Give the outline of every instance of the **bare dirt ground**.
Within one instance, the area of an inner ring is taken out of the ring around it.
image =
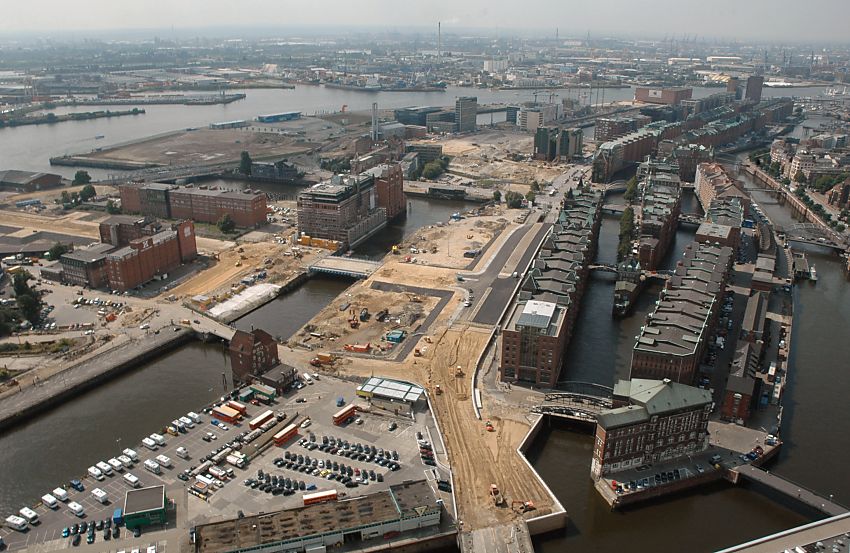
[[[201,130],[187,131],[161,138],[155,138],[132,144],[85,154],[87,158],[152,163],[163,165],[207,164],[237,162],[242,151],[249,151],[253,157],[260,158],[281,155],[288,155],[312,149],[315,145],[305,142],[298,142],[293,138],[281,134],[255,132],[244,129]]]
[[[237,283],[242,277],[264,268],[268,274],[267,282],[275,283],[287,281],[302,270],[303,265],[318,255],[321,251],[310,248],[300,248],[305,255],[301,258],[283,255],[290,250],[289,246],[275,243],[261,242],[240,244],[218,252],[218,258],[210,267],[168,291],[168,295],[173,294],[179,298],[188,298],[200,294],[214,296],[230,290],[232,284]],[[265,263],[268,258],[272,264]]]
[[[99,240],[99,228],[96,222],[80,220],[90,214],[83,212],[61,212],[55,215],[49,215],[7,210],[3,210],[0,215],[0,219],[4,225],[17,226],[24,229],[63,233],[77,236],[88,237]]]
[[[404,261],[409,257],[422,264],[455,268],[464,268],[473,260],[463,256],[466,251],[481,250],[495,237],[513,227],[500,208],[492,208],[493,215],[467,217],[462,220],[426,227],[401,244],[400,261]]]

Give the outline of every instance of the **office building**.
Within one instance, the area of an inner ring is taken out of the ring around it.
[[[163,484],[144,488],[128,490],[125,495],[123,514],[124,524],[128,530],[154,525],[159,525],[167,522],[167,507],[168,501]]]
[[[633,379],[617,381],[614,388],[614,408],[602,412],[597,418],[591,473],[593,480],[632,468],[686,457],[706,450],[709,444],[708,424],[712,405],[712,397],[709,391],[666,380]]]
[[[476,129],[477,113],[477,97],[469,96],[463,96],[456,99],[454,116],[455,120],[455,130],[460,133],[469,132],[474,132]]]
[[[559,119],[561,114],[561,104],[557,103],[532,103],[523,104],[520,108],[518,126],[522,129],[534,133],[538,128],[549,124]]]
[[[313,186],[300,193],[297,200],[298,230],[300,235],[340,242],[344,247],[353,248],[367,238],[385,226],[387,221],[387,210],[379,205],[374,174],[362,174],[360,175],[336,175],[329,180]]]
[[[419,159],[419,164],[423,166],[427,163],[440,158],[443,152],[442,145],[428,142],[416,142],[412,143],[408,143],[405,148],[405,152],[412,152],[417,154]]]
[[[501,333],[501,354],[500,379],[505,382],[524,382],[552,388],[556,383],[561,370],[563,355],[570,340],[589,272],[588,264],[594,259],[600,221],[601,195],[577,193],[574,198],[565,199],[551,234],[545,240],[538,255],[534,260],[521,285],[516,299],[509,311],[508,319]]]
[[[427,115],[431,113],[435,113],[443,111],[443,108],[431,106],[420,106],[416,107],[411,107],[401,108],[394,110],[394,116],[396,121],[405,125],[427,126]]]
[[[747,78],[746,89],[744,96],[744,100],[754,103],[761,103],[763,85],[764,83],[764,77],[760,75],[753,75]]]
[[[231,362],[231,366],[234,380],[243,383],[248,383],[252,376],[257,376],[268,371],[281,363],[278,354],[278,345],[272,336],[262,329],[253,329],[249,332],[237,330],[231,340],[228,348]]]
[[[539,160],[548,161],[558,160],[560,153],[560,129],[556,127],[540,127],[536,130],[533,144],[534,150],[534,158]]]

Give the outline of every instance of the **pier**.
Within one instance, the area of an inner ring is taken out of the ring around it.
[[[806,505],[831,516],[843,514],[848,512],[847,508],[808,489],[774,474],[752,465],[744,465],[730,470],[730,478],[733,482],[737,483],[741,477],[757,483],[778,492]]]

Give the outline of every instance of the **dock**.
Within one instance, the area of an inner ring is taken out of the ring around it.
[[[363,279],[367,278],[378,269],[382,266],[382,262],[349,257],[327,256],[310,265],[308,268],[311,273],[323,273],[332,275],[358,279]]]
[[[783,478],[775,474],[752,465],[744,465],[730,470],[730,479],[735,483],[742,477],[771,489],[830,516],[835,516],[849,512],[847,508],[804,487]]]

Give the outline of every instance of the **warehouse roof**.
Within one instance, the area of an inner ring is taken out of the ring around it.
[[[127,490],[125,497],[124,515],[130,515],[136,513],[141,513],[165,508],[165,487],[162,485],[143,488]]]
[[[357,391],[358,395],[376,396],[380,398],[399,400],[414,403],[420,399],[424,393],[424,389],[416,385],[407,382],[376,377],[370,377],[364,384],[357,387]]]

